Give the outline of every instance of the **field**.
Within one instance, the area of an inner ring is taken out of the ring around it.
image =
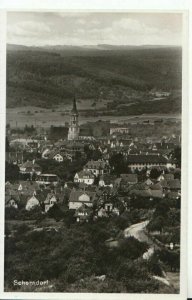
[[[52,125],[57,126],[64,126],[65,122],[69,122],[70,118],[68,111],[71,105],[67,105],[65,110],[63,106],[56,109],[44,109],[36,107],[30,107],[32,106],[13,108],[7,108],[7,124],[10,124],[11,128],[17,127],[22,128],[26,125],[33,125],[36,127],[47,128]],[[129,123],[142,122],[148,120],[153,121],[158,119],[169,120],[174,120],[176,121],[182,119],[180,114],[147,114],[135,116],[134,115],[130,116],[98,116],[100,117],[94,116],[85,116],[81,115],[81,110],[80,112],[79,119],[79,123],[82,124],[88,122],[92,122],[100,120],[106,121],[110,121],[112,123],[116,122],[120,123],[129,122]]]

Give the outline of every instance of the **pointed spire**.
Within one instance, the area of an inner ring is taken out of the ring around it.
[[[73,113],[77,113],[76,99],[74,96],[73,103],[73,107],[71,112]]]

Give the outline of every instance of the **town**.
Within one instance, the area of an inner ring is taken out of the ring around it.
[[[153,274],[153,280],[164,286],[163,293],[167,287],[166,292],[178,292],[177,288],[172,286],[171,276],[165,275],[164,269],[169,274],[179,274],[180,236],[181,169],[181,136],[179,131],[180,125],[178,120],[160,119],[140,121],[121,124],[101,121],[79,125],[79,114],[75,96],[70,113],[70,123],[62,127],[51,126],[49,130],[38,130],[33,126],[26,126],[21,129],[12,127],[7,123],[6,132],[5,213],[6,229],[5,236],[9,246],[10,239],[17,239],[19,225],[20,238],[28,230],[34,233],[46,234],[50,232],[53,237],[62,227],[63,221],[67,229],[74,226],[79,230],[90,225],[94,228],[94,223],[107,228],[108,232],[101,237],[102,244],[109,249],[125,248],[125,243],[129,240],[127,247],[136,242],[141,243],[144,248],[133,258],[135,259],[143,255],[143,260],[150,261],[150,270]],[[98,280],[103,281],[108,276],[100,271],[96,272]],[[13,273],[8,261],[4,262],[7,266],[8,278]],[[68,279],[68,283],[73,283],[77,280]],[[164,266],[163,268],[158,265],[159,259]],[[21,277],[16,279],[33,279]],[[42,276],[41,280],[48,279]],[[63,291],[72,291],[67,288]],[[83,280],[81,276],[77,279]],[[94,134],[90,135],[91,130]]]

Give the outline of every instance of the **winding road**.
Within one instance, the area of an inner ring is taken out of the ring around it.
[[[144,230],[149,222],[148,220],[143,222],[135,224],[134,224],[124,230],[124,237],[127,238],[132,236],[134,237],[141,242],[145,242],[149,245],[149,249],[143,254],[143,259],[147,259],[148,260],[153,254],[156,247],[156,246],[152,240],[146,235]]]

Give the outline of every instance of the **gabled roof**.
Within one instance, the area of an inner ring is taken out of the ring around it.
[[[162,190],[151,190],[151,197],[156,198],[163,198],[163,194]]]
[[[150,188],[152,190],[158,191],[156,190],[162,191],[162,187],[160,183],[158,183],[151,185]]]
[[[168,185],[170,189],[180,189],[181,187],[181,183],[179,179],[173,179],[175,180],[168,181]]]
[[[83,195],[88,195],[90,199],[91,200],[87,202],[92,202],[94,198],[96,193],[95,192],[85,191],[73,189],[70,194],[69,198],[69,202],[79,202],[79,197]]]
[[[45,204],[49,204],[51,199],[55,199],[53,200],[58,201],[56,199],[56,195],[53,193],[48,193],[46,198],[44,202]]]

